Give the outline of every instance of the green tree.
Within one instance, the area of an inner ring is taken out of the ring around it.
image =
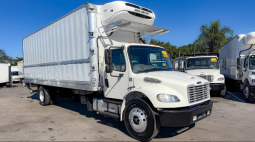
[[[4,50],[0,49],[0,63],[10,63],[12,67],[13,66],[17,66],[17,62],[21,61],[24,59],[21,57],[16,57],[16,59],[14,59],[6,54]]]
[[[0,49],[0,63],[9,63],[9,62],[11,59],[11,57],[7,56],[7,55],[4,50]]]
[[[23,60],[23,58],[21,57],[16,57],[16,59],[12,59],[11,62],[11,66],[17,66],[17,64],[18,62]]]
[[[226,26],[223,26],[222,28],[220,20],[218,20],[214,22],[212,21],[210,22],[210,26],[206,25],[202,25],[200,29],[200,34],[198,39],[194,42],[196,47],[198,51],[203,52],[207,51],[207,49],[204,47],[208,46],[209,47],[208,50],[209,52],[218,52],[218,51],[228,40],[232,38],[233,34],[233,30],[230,28]]]

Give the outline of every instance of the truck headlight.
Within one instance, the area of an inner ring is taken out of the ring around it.
[[[177,96],[173,95],[165,94],[159,94],[158,93],[157,98],[160,102],[180,102],[180,100]]]
[[[218,81],[224,81],[224,77],[221,77],[216,80]]]

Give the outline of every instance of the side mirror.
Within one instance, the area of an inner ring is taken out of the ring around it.
[[[111,73],[112,71],[109,65],[106,65],[105,68],[105,72],[107,73]]]
[[[105,49],[105,64],[106,64],[110,66],[112,62],[112,57],[111,50],[109,49]]]

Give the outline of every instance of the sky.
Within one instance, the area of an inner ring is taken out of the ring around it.
[[[173,45],[180,46],[192,43],[199,35],[201,25],[205,24],[210,25],[210,21],[220,20],[222,25],[230,27],[234,31],[234,35],[240,34],[244,34],[255,31],[255,12],[254,10],[255,0],[125,0],[128,2],[148,8],[155,12],[156,18],[154,24],[156,26],[169,29],[168,33],[156,38],[158,40],[169,42]],[[22,57],[22,38],[31,33],[51,22],[61,17],[74,9],[87,2],[99,5],[104,4],[108,2],[112,2],[114,0],[0,0],[0,49],[3,49],[10,57]]]

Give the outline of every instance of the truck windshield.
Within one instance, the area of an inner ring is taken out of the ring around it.
[[[131,64],[132,70],[135,73],[145,72],[158,71],[166,71],[173,70],[173,67],[168,55],[164,48],[155,47],[145,46],[131,46],[128,48],[128,52]]]
[[[11,75],[14,76],[18,76],[18,72],[11,72]]]
[[[253,56],[250,56],[250,70],[255,70],[255,55],[251,55]]]
[[[186,61],[186,70],[199,69],[219,69],[218,60],[217,58],[213,57],[202,57],[200,58],[188,58]]]

